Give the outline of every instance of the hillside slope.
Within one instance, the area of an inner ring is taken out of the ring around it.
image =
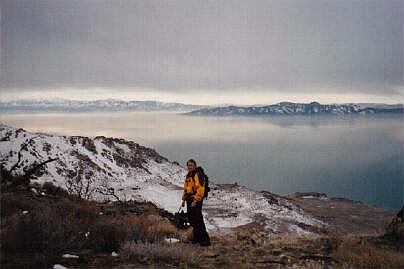
[[[369,235],[339,235],[335,233],[298,235],[294,234],[287,235],[283,234],[266,237],[257,229],[248,225],[238,227],[231,233],[216,233],[211,236],[212,245],[208,247],[190,244],[190,229],[178,229],[175,224],[173,215],[149,203],[137,202],[98,202],[81,199],[74,195],[70,195],[60,188],[48,183],[42,185],[35,183],[14,186],[11,181],[1,183],[0,262],[2,268],[50,268],[89,269],[112,268],[121,269],[144,268],[203,268],[207,269],[226,268],[276,269],[285,268],[326,268],[330,269],[353,268],[403,268],[404,264],[403,244],[394,234],[402,230],[402,210],[392,222],[387,234],[382,233]],[[301,199],[315,199],[304,194]]]
[[[34,133],[4,125],[0,125],[0,166],[8,170],[17,163],[14,173],[19,174],[36,162],[40,162],[53,158],[59,158],[55,161],[48,163],[37,175],[36,183],[50,182],[65,189],[70,193],[79,195],[85,198],[101,201],[108,200],[124,200],[149,201],[171,212],[177,211],[179,207],[183,181],[186,171],[182,166],[168,160],[152,149],[140,145],[132,141],[114,138],[98,137],[92,138],[77,136],[59,136],[40,133]],[[299,234],[305,234],[321,230],[326,224],[307,213],[286,198],[266,192],[257,192],[241,186],[233,185],[220,185],[212,183],[210,197],[205,203],[204,212],[209,231],[221,231],[245,225],[253,225],[260,228],[264,232],[270,234],[286,233]]]

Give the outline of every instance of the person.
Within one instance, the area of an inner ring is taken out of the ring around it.
[[[192,243],[194,244],[198,243],[202,246],[210,246],[210,238],[207,232],[202,213],[202,208],[205,189],[205,185],[199,177],[198,168],[195,160],[191,159],[187,161],[188,172],[185,179],[184,188],[182,196],[182,208],[187,204],[187,212],[190,225],[193,227],[193,236]]]

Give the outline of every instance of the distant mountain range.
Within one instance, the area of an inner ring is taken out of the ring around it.
[[[393,104],[395,105],[372,103],[358,103],[336,104],[321,104],[317,102],[305,103],[281,102],[273,105],[255,106],[227,106],[208,108],[210,107],[195,110],[185,114],[190,115],[207,115],[218,116],[241,115],[312,115],[317,114],[322,115],[328,115],[363,114],[390,113],[398,114],[403,112],[403,104]]]
[[[360,103],[332,104],[321,104],[317,102],[305,103],[282,102],[270,105],[252,105],[248,106],[224,105],[215,106],[184,104],[182,103],[168,103],[156,101],[127,101],[115,99],[94,100],[88,101],[60,99],[53,99],[49,100],[28,100],[6,101],[0,101],[0,112],[78,112],[101,111],[172,111],[185,112],[186,115],[208,115],[218,116],[241,115],[303,115],[326,114],[344,115],[347,114],[370,114],[387,113],[396,114],[403,113],[403,104]]]
[[[28,100],[6,101],[0,101],[0,111],[14,111],[31,112],[35,111],[44,112],[64,112],[97,111],[189,111],[207,107],[205,106],[177,103],[167,103],[156,101],[127,101],[114,99],[110,99],[86,101],[61,99],[56,99],[52,100]]]

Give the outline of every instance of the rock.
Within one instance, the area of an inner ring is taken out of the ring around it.
[[[393,219],[386,229],[386,233],[385,235],[393,239],[400,241],[404,241],[404,207],[401,208],[401,209]]]
[[[309,255],[302,255],[300,258],[300,259],[307,260],[325,261],[331,261],[332,257],[330,256],[319,254],[313,254]]]
[[[31,191],[36,195],[38,195],[38,191],[34,188],[31,188]]]
[[[327,195],[325,193],[309,192],[295,192],[293,195],[294,198],[305,198],[303,199],[314,198],[323,199],[327,198]]]
[[[165,238],[165,241],[169,243],[178,243],[180,240],[176,238]]]

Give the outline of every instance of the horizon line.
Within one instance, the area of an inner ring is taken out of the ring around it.
[[[229,103],[203,104],[197,104],[184,102],[170,101],[163,101],[156,99],[144,100],[146,99],[131,99],[127,100],[116,98],[109,98],[97,99],[85,100],[65,98],[56,97],[54,98],[30,98],[12,99],[4,101],[0,99],[0,103],[5,103],[23,101],[51,101],[49,102],[56,101],[65,101],[86,102],[105,101],[109,100],[113,101],[130,102],[154,102],[166,104],[177,104],[199,106],[241,106],[245,107],[252,106],[266,106],[279,104],[284,103],[303,104],[318,103],[321,105],[332,105],[355,104],[371,104],[394,105],[404,105],[404,103],[397,102],[393,103],[387,102],[371,102],[367,101],[357,102],[333,102],[335,103],[320,102],[315,100],[311,101],[304,102],[288,101],[285,100],[277,102],[269,103],[242,104],[233,103]]]

